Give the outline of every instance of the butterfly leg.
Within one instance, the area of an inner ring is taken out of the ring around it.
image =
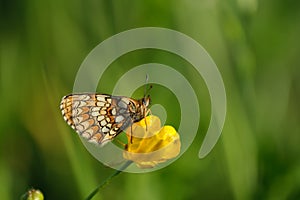
[[[130,135],[130,142],[132,145],[132,122],[130,128],[131,128]]]
[[[148,109],[145,114],[145,119],[146,131],[148,131],[147,120],[146,116],[148,116],[149,112],[151,116],[152,114],[152,113],[150,109]]]

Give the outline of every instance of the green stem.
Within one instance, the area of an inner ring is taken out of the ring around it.
[[[95,196],[98,191],[110,182],[113,178],[119,174],[125,169],[133,162],[131,161],[127,161],[124,165],[117,170],[105,180],[93,190],[85,200],[90,200]]]

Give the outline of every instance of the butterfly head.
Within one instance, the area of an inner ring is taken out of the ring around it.
[[[131,116],[134,122],[140,121],[142,119],[149,113],[149,109],[148,107],[150,104],[150,96],[146,96],[148,97],[143,97],[142,99],[136,100],[132,100],[129,104],[129,110],[131,114]]]

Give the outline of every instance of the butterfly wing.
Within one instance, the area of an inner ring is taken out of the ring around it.
[[[128,127],[132,122],[131,114],[129,110],[129,106],[130,102],[135,100],[126,97],[106,95],[102,94],[72,94],[64,97],[63,98],[60,105],[61,111],[65,121],[80,135],[85,138],[90,142],[98,144],[103,144],[111,140]]]

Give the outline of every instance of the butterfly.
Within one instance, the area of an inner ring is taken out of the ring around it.
[[[105,94],[87,93],[80,94],[71,94],[63,97],[60,104],[60,108],[64,119],[75,131],[89,142],[102,145],[112,140],[120,133],[134,123],[139,121],[146,117],[150,111],[148,107],[150,103],[150,96],[145,96],[138,100],[123,96],[114,96]]]

